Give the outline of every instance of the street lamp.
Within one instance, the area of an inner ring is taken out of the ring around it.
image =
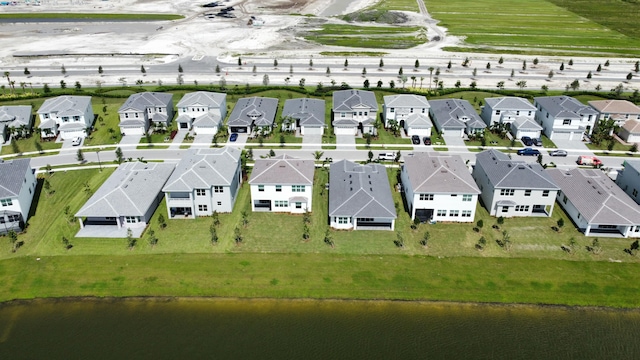
[[[99,169],[101,173],[102,170],[101,163],[99,155],[100,150],[96,150],[96,152],[99,164]]]

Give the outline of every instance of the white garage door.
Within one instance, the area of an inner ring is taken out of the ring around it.
[[[410,136],[416,135],[421,137],[430,136],[431,136],[431,129],[410,128],[409,128],[407,132],[407,135]]]
[[[357,128],[342,128],[334,127],[334,134],[337,135],[355,135],[357,130]]]
[[[61,131],[60,133],[60,137],[64,140],[71,139],[75,137],[86,137],[86,132],[82,130],[78,130],[74,131]]]
[[[533,138],[538,138],[540,134],[538,131],[529,131],[521,130],[523,131],[518,131],[515,137],[517,138],[515,139],[519,139],[525,136],[527,136]]]
[[[570,140],[571,138],[571,133],[569,132],[554,132],[551,137],[551,140]]]
[[[301,134],[304,135],[322,135],[323,133],[323,128],[321,127],[302,127],[301,130]]]
[[[213,135],[217,133],[217,127],[194,127],[194,132],[195,130],[196,134],[211,134]]]
[[[143,136],[144,134],[144,132],[143,127],[137,127],[133,128],[121,128],[121,133],[122,133],[126,135],[134,135]]]

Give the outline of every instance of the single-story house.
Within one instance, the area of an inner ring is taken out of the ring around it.
[[[33,125],[32,107],[28,105],[17,105],[15,106],[0,106],[0,143],[8,141],[13,134],[20,134],[25,135],[31,132]]]
[[[300,129],[300,135],[323,135],[326,127],[325,116],[325,100],[306,98],[297,98],[295,99],[286,99],[281,116],[283,120],[283,130],[291,130]]]
[[[227,124],[231,133],[247,133],[256,132],[260,130],[266,133],[271,133],[275,121],[275,117],[278,105],[278,99],[274,98],[258,97],[251,97],[247,98],[239,98],[232,112],[229,117]]]
[[[477,113],[471,104],[467,100],[453,99],[444,99],[431,101],[430,115],[438,131],[444,135],[458,135],[462,138],[465,134],[482,133],[487,126]]]

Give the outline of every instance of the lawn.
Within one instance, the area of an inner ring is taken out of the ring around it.
[[[121,139],[121,135],[119,127],[119,116],[117,112],[124,102],[126,100],[122,98],[94,97],[92,99],[92,106],[96,119],[94,126],[94,130],[86,139],[84,143],[85,146],[100,145],[115,144],[119,143]]]
[[[471,2],[463,0],[436,0],[428,2],[429,12],[433,18],[440,21],[439,25],[445,27],[452,36],[465,36],[466,51],[545,54],[634,57],[640,54],[639,32],[633,22],[634,14],[639,15],[640,4],[613,0],[598,1],[594,0],[576,1],[515,0],[510,2],[508,7],[498,0],[486,0]],[[621,12],[630,15],[620,17]],[[615,23],[622,18],[621,22]]]
[[[62,143],[57,143],[54,141],[40,141],[40,139],[37,135],[33,135],[32,137],[24,139],[16,140],[12,140],[11,144],[6,144],[2,146],[1,150],[0,155],[6,155],[39,151],[38,144],[42,150],[50,150],[59,149],[62,147]],[[52,153],[47,153],[45,154],[49,155]]]
[[[381,0],[372,7],[377,10],[383,11],[396,10],[418,12],[419,9],[416,1],[412,0]]]
[[[386,49],[404,49],[413,47],[427,42],[426,31],[423,27],[387,26],[365,26],[333,24],[326,24],[319,30],[310,31],[303,34],[305,39],[325,45],[365,48]]]

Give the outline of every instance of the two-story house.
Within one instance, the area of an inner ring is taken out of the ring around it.
[[[326,127],[325,116],[325,100],[306,98],[298,98],[296,99],[286,99],[281,116],[283,120],[283,130],[294,130],[299,129],[301,135],[323,135]]]
[[[190,149],[177,165],[175,170],[162,190],[165,194],[167,209],[170,218],[193,218],[201,216],[210,216],[215,211],[219,213],[232,212],[242,180],[240,158],[241,152],[238,148],[224,147],[222,148],[210,148]]]
[[[37,181],[33,170],[30,165],[30,158],[23,159],[0,160],[0,235],[5,234],[12,230],[18,232],[23,230],[29,215],[36,189]]]
[[[564,96],[558,96],[538,97],[534,98],[534,105],[537,109],[536,116],[536,121],[543,127],[543,131],[548,138],[552,140],[576,140],[581,141],[584,134],[590,135],[592,132],[597,120],[597,111],[591,107],[583,104],[574,98],[562,95]]]
[[[192,129],[197,134],[216,134],[227,113],[226,93],[220,93],[200,91],[185,94],[180,101],[176,104],[178,114],[176,121],[179,129]]]
[[[0,106],[0,144],[7,141],[12,137],[10,136],[19,134],[24,136],[31,132],[33,124],[32,107],[27,105],[17,105],[15,106]]]
[[[170,124],[174,116],[173,101],[173,94],[169,93],[151,92],[143,92],[130,95],[124,104],[120,107],[118,111],[120,122],[119,126],[120,130],[123,135],[146,135],[152,125],[154,129],[166,129]]]
[[[315,164],[313,160],[302,160],[286,155],[265,159],[256,159],[249,181],[251,192],[251,199],[252,211],[286,212],[293,213],[303,213],[312,209],[313,187]]]
[[[367,133],[371,134],[375,134],[375,124],[378,114],[378,106],[375,95],[372,91],[358,90],[341,90],[333,92],[332,103],[333,120],[332,121],[335,135],[357,135],[359,130],[363,134]]]
[[[329,222],[331,227],[337,229],[370,230],[394,230],[395,222],[397,216],[386,169],[382,164],[369,164],[363,165],[347,160],[341,160],[330,165],[329,200]]]
[[[560,188],[556,198],[558,202],[575,224],[579,230],[587,236],[597,236],[601,235],[608,236],[616,235],[624,238],[632,237],[636,238],[640,237],[640,206],[635,202],[601,170],[576,168],[569,170],[555,168],[546,170]]]
[[[430,103],[431,107],[429,111],[433,122],[439,132],[443,135],[458,135],[463,138],[465,134],[482,133],[487,126],[477,113],[471,104],[467,100],[455,99],[443,99],[441,100],[432,100]]]
[[[251,97],[247,98],[239,98],[232,112],[229,117],[227,124],[231,133],[248,133],[261,131],[266,134],[272,132],[278,105],[278,99],[274,98],[258,97]]]
[[[409,209],[412,220],[416,218],[423,222],[430,221],[465,222],[474,222],[476,206],[480,191],[463,160],[459,155],[442,155],[430,152],[421,152],[405,156],[401,174],[401,179],[406,201]]]
[[[516,97],[495,97],[495,98],[485,98],[485,104],[481,111],[480,115],[487,125],[491,126],[495,124],[506,124],[513,136],[517,139],[526,136],[533,138],[539,138],[543,127],[535,122],[536,107],[531,104],[527,99]]]
[[[481,192],[481,198],[490,215],[498,217],[551,216],[554,208],[556,195],[559,190],[558,186],[540,164],[512,160],[504,153],[492,149],[476,154],[476,162],[472,175]]]
[[[403,129],[408,136],[431,136],[432,123],[429,114],[430,105],[426,97],[412,94],[402,94],[400,95],[392,95],[384,96],[383,111],[385,128],[389,128],[391,119],[398,122],[398,126]]]
[[[623,163],[623,170],[617,176],[615,181],[617,185],[633,199],[636,203],[640,204],[640,160],[625,160]]]
[[[597,111],[598,122],[605,120],[613,120],[615,125],[619,127],[623,126],[627,120],[633,120],[640,121],[640,107],[627,100],[608,99],[606,100],[596,100],[588,101],[588,103],[593,109]]]
[[[45,100],[41,107],[37,111],[40,122],[41,136],[45,138],[59,136],[64,140],[76,137],[85,137],[90,130],[93,124],[95,116],[92,107],[90,96],[69,96],[65,95]]]

